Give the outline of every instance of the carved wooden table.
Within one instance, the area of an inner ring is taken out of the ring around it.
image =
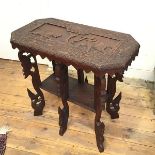
[[[140,46],[130,35],[102,29],[91,27],[84,25],[69,22],[56,19],[39,19],[11,33],[11,42],[13,49],[18,48],[19,50],[18,56],[23,68],[23,75],[27,78],[30,74],[32,77],[32,83],[37,94],[33,93],[27,88],[28,94],[31,100],[31,104],[34,110],[34,116],[41,115],[45,104],[44,96],[40,88],[47,85],[54,93],[57,89],[56,94],[62,98],[63,109],[58,108],[59,118],[59,125],[60,127],[59,134],[62,135],[66,132],[69,113],[69,108],[67,100],[77,99],[81,97],[86,103],[91,102],[95,112],[95,130],[97,146],[100,152],[104,151],[104,138],[103,136],[105,127],[103,122],[100,121],[102,109],[105,109],[110,115],[112,119],[118,118],[119,104],[121,97],[121,93],[119,93],[117,97],[114,98],[116,90],[116,81],[122,81],[124,71],[125,71],[138,54]],[[51,62],[52,60],[54,74],[49,77],[51,84],[46,81],[44,85],[41,81],[37,64],[36,55],[39,55],[43,58],[47,57]],[[74,66],[77,70],[78,79],[77,82],[72,78],[68,77],[68,66],[70,65]],[[84,71],[87,72],[93,71],[94,75],[94,87],[88,83],[87,76],[84,80]],[[83,97],[83,95],[88,89],[88,97]],[[92,98],[92,94],[94,94],[94,98]]]

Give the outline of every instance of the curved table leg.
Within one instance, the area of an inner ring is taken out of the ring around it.
[[[58,110],[59,118],[59,127],[60,125],[59,135],[63,136],[63,135],[67,129],[68,120],[69,114],[69,108],[67,100],[69,95],[68,90],[68,67],[66,65],[58,63],[56,63],[55,69],[55,73],[57,84],[57,90],[58,96],[60,96],[62,100],[63,107],[62,110],[59,106]]]
[[[102,106],[104,106],[106,99],[106,89],[105,91],[106,86],[106,82],[104,76],[103,78],[95,76],[94,77],[94,102],[96,115],[95,116],[95,128],[96,140],[97,146],[100,152],[103,152],[104,150],[104,135],[103,137],[105,127],[104,123],[100,121],[102,110]]]
[[[44,109],[45,103],[44,96],[40,88],[41,82],[40,78],[39,71],[37,64],[37,61],[35,56],[31,54],[24,55],[24,52],[23,51],[19,51],[18,55],[20,62],[21,60],[21,65],[23,68],[23,74],[26,79],[30,74],[32,78],[32,83],[34,88],[36,92],[36,94],[32,93],[28,88],[27,90],[28,94],[31,100],[31,105],[34,110],[34,116],[42,115],[43,107]],[[32,63],[30,58],[32,57],[34,59],[34,63]],[[32,71],[32,68],[34,68],[34,71]]]
[[[107,97],[106,110],[110,115],[112,120],[113,119],[119,118],[119,116],[118,112],[120,108],[119,105],[121,98],[122,95],[121,92],[119,94],[115,99],[114,96],[116,92],[116,82],[118,79],[121,83],[123,80],[122,81],[123,75],[117,73],[113,79],[109,74],[108,77],[107,94]]]

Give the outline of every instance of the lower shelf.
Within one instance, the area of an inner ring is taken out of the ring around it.
[[[83,84],[79,84],[76,78],[69,77],[69,97],[68,101],[74,102],[73,103],[81,106],[94,112],[94,86],[90,84],[85,83]],[[54,94],[57,95],[57,86],[54,73],[42,82],[42,84],[41,88],[44,90]]]

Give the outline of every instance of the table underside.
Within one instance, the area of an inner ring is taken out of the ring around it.
[[[94,85],[87,83],[79,84],[77,79],[72,77],[69,77],[69,96],[68,101],[70,101],[75,104],[79,105],[92,111],[95,112],[94,107]],[[42,89],[47,91],[58,96],[57,91],[57,84],[55,79],[55,75],[53,74],[51,75],[43,81],[41,87]]]

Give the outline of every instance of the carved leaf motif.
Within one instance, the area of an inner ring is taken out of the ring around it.
[[[113,99],[116,92],[116,81],[118,80],[122,82],[123,80],[122,81],[123,75],[118,73],[117,73],[116,72],[115,77],[112,78],[109,74],[108,77],[108,82],[107,91],[108,95],[106,107],[106,111],[110,114],[112,119],[118,118],[119,116],[118,112],[120,108],[119,105],[121,98],[122,95],[120,91],[119,95],[114,99]]]
[[[44,98],[43,98],[37,94],[32,93],[28,88],[27,90],[28,94],[31,100],[31,105],[34,110],[34,114],[35,116],[42,115],[43,107],[44,109],[45,103]]]
[[[68,108],[64,107],[62,110],[59,106],[58,110],[59,118],[59,124],[60,128],[59,133],[62,137],[65,132],[66,132],[67,128],[69,113],[69,106]]]
[[[103,122],[97,122],[95,125],[95,132],[96,138],[97,146],[100,152],[103,152],[104,151],[104,147],[103,142],[104,144],[104,138],[103,133],[104,135],[105,126]]]

